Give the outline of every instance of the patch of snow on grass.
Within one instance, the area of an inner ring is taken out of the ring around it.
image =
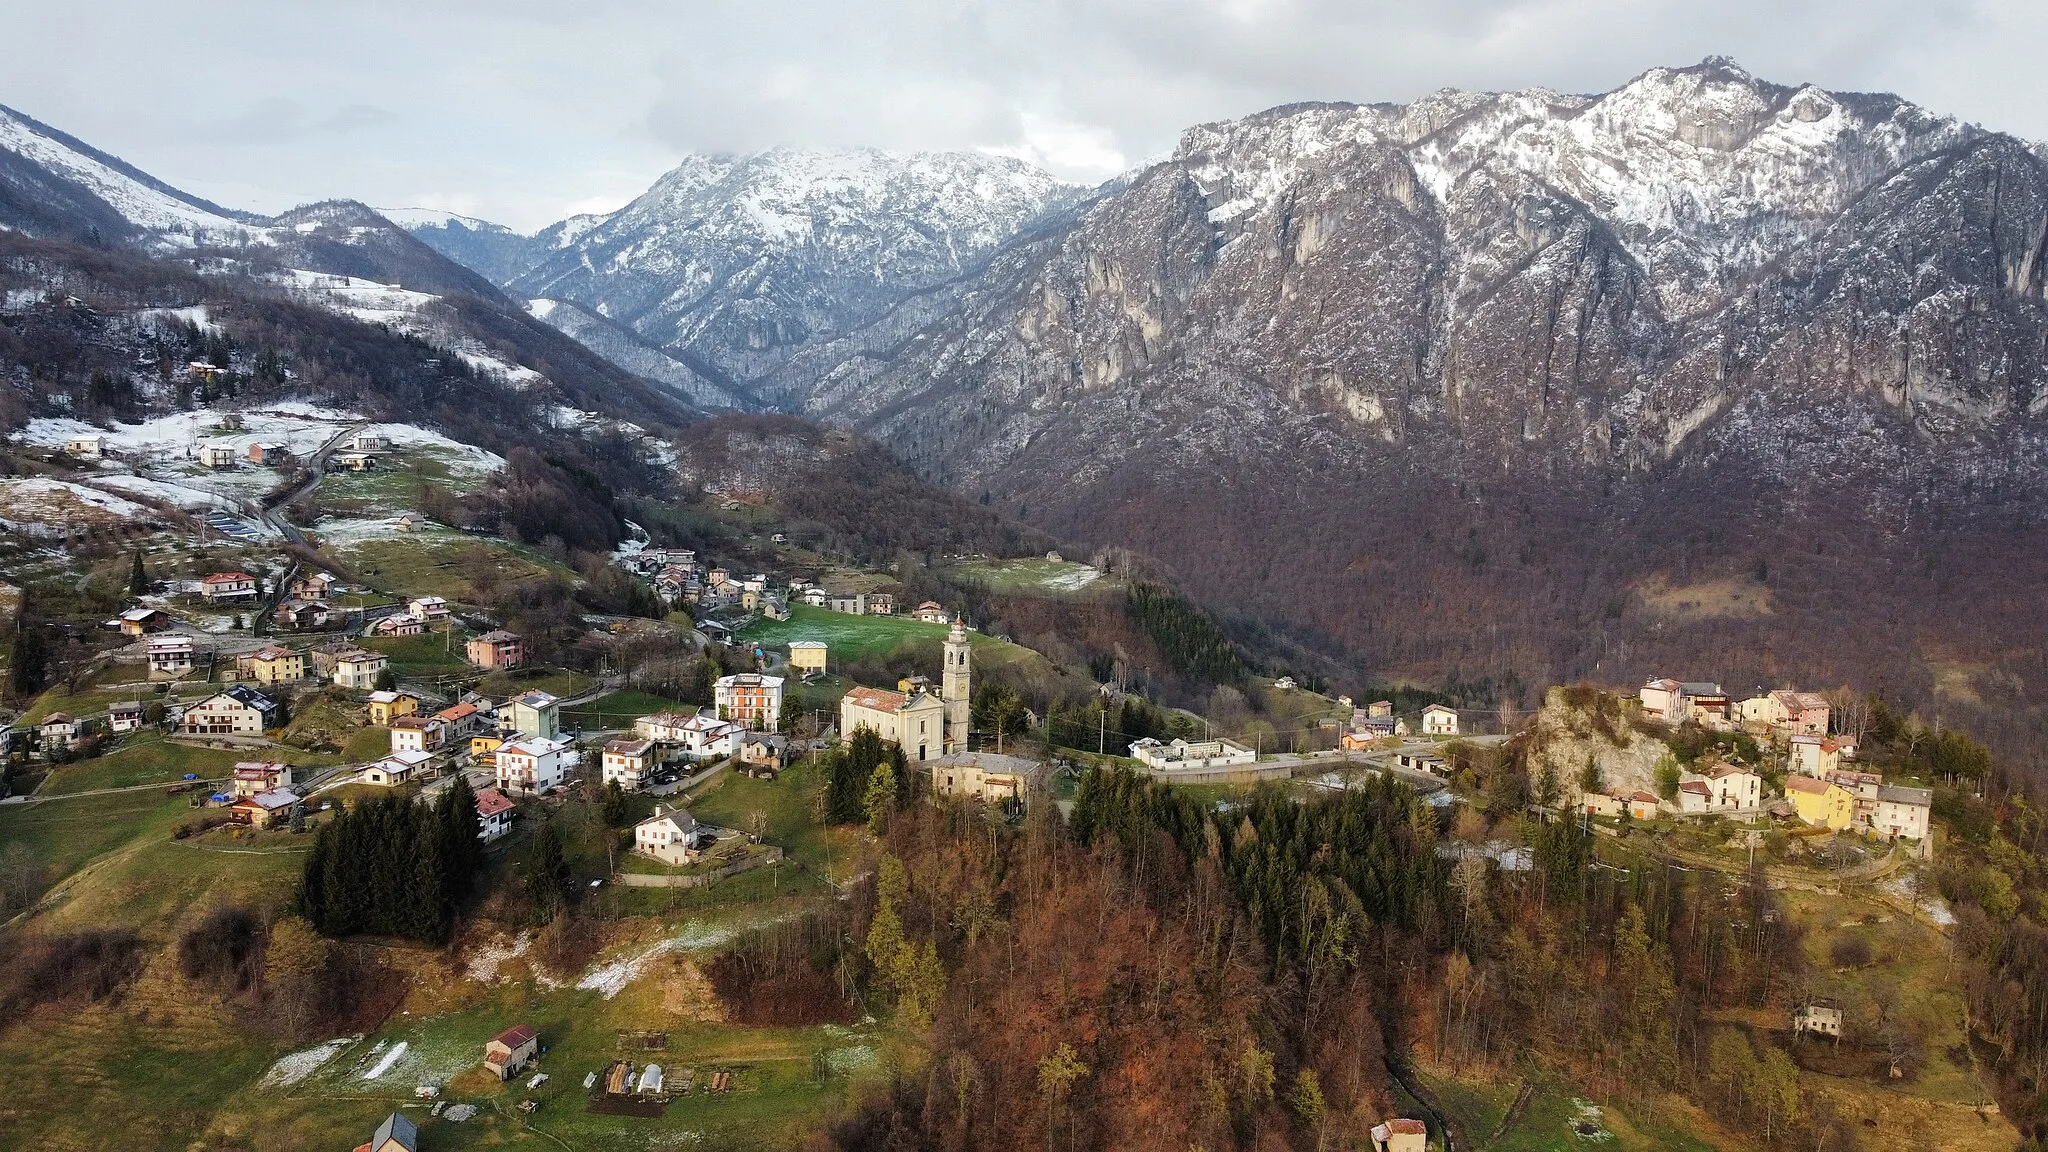
[[[730,926],[715,926],[692,922],[676,935],[663,940],[634,955],[595,968],[579,979],[575,986],[578,990],[599,991],[606,1000],[614,998],[628,985],[642,974],[651,962],[672,952],[714,947],[724,943],[737,934],[738,928]]]
[[[362,1076],[363,1080],[376,1080],[386,1072],[404,1056],[409,1046],[407,1042],[401,1041],[391,1047],[375,1065]]]
[[[309,1076],[346,1048],[363,1038],[359,1035],[335,1038],[280,1058],[268,1071],[259,1083],[260,1088],[283,1088],[292,1086]]]
[[[1070,592],[1079,590],[1099,579],[1102,574],[1100,570],[1091,566],[1082,565],[1069,572],[1049,577],[1044,581],[1044,585],[1051,589]]]
[[[500,978],[499,969],[504,962],[524,955],[531,945],[531,933],[522,932],[507,944],[502,936],[475,950],[467,967],[467,975],[472,980],[487,983],[497,982]]]

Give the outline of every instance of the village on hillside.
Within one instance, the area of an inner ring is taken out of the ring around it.
[[[449,449],[400,430],[315,412],[253,417],[275,440],[230,414],[185,421],[183,447],[80,434],[43,446],[78,469],[65,500],[224,477],[291,497],[296,521],[232,499],[13,542],[40,598],[74,586],[94,614],[44,657],[50,674],[0,724],[5,914],[60,924],[108,917],[193,956],[224,944],[245,907],[266,933],[306,931],[317,976],[219,977],[296,994],[220,993],[221,1012],[263,1013],[262,1061],[222,1087],[232,1125],[304,1124],[304,1145],[415,1151],[449,1124],[490,1139],[536,1128],[608,1141],[734,1122],[755,1135],[879,1084],[910,1041],[904,1019],[850,1012],[831,982],[760,985],[722,956],[768,972],[783,932],[817,933],[876,878],[878,835],[905,810],[957,810],[1022,835],[1038,820],[1072,820],[1088,789],[1126,772],[1223,814],[1257,799],[1411,796],[1459,890],[1535,870],[1546,827],[1581,830],[1589,874],[1648,850],[1734,886],[1762,877],[1852,961],[1862,938],[1916,941],[1777,993],[1756,1016],[1804,1064],[1873,1079],[1933,1083],[1949,1096],[1981,1095],[1969,1063],[1941,1055],[1945,1025],[1876,1023],[1862,968],[1907,963],[1955,922],[1932,877],[1944,836],[1936,787],[1969,788],[1980,768],[1922,756],[1944,740],[1904,736],[1855,695],[1650,678],[1635,690],[1557,685],[1530,711],[1403,682],[1349,696],[1315,675],[1224,663],[1200,692],[1118,654],[1124,644],[1229,647],[1184,601],[1147,607],[1123,575],[1051,552],[864,566],[821,550],[753,502],[711,492],[699,512],[716,530],[684,547],[672,527],[631,525],[624,544],[591,556],[438,520],[415,506],[464,481]],[[1153,623],[1093,656],[1057,637],[1005,635],[990,602],[1108,606]],[[188,1027],[213,969],[199,959],[143,973],[144,1001]],[[1452,1105],[1415,1106],[1370,1126],[1372,1148],[1421,1152]],[[894,997],[915,1005],[916,965],[906,959]],[[1585,1132],[1617,1131],[1624,1119],[1572,1113]],[[191,890],[137,898],[165,875]],[[13,588],[10,612],[50,611]],[[843,944],[803,944],[847,965]]]

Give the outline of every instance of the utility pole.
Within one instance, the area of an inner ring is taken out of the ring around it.
[[[1104,754],[1106,739],[1106,709],[1098,704],[1099,729],[1098,738],[1098,755]]]

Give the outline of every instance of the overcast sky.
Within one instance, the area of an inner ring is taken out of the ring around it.
[[[742,0],[354,0],[148,0],[57,4],[0,0],[0,102],[68,131],[175,184],[229,206],[271,213],[307,200],[347,196],[385,207],[434,207],[474,214],[530,230],[570,213],[619,207],[689,151],[753,150],[783,143],[1006,151],[1081,182],[1169,152],[1182,127],[1299,100],[1406,101],[1441,87],[1607,90],[1645,69],[1725,53],[1767,80],[1899,93],[1934,110],[2035,139],[2048,139],[2047,3],[2037,0]]]

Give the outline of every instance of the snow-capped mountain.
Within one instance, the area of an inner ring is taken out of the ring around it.
[[[781,149],[746,157],[691,157],[616,214],[565,220],[537,234],[517,275],[492,274],[513,295],[570,302],[622,325],[714,380],[740,388],[772,371],[798,349],[868,322],[911,295],[978,268],[996,249],[1045,213],[1075,198],[1076,190],[1019,161],[973,153],[913,153]],[[481,271],[487,257],[473,254],[476,229],[434,225],[414,228],[417,235]]]
[[[1054,532],[1138,548],[1171,564],[1198,594],[1340,636],[1386,663],[1444,675],[1447,643],[1464,669],[1541,665],[1554,681],[1617,658],[1595,625],[1631,611],[1635,587],[1660,572],[1707,579],[1765,570],[1803,588],[1799,618],[1772,622],[1781,655],[1822,620],[1839,635],[1910,604],[1908,634],[1940,612],[1887,578],[1844,577],[1819,552],[1886,566],[2048,521],[2048,164],[2025,142],[1933,115],[1896,98],[1773,85],[1715,59],[1691,68],[1653,70],[1607,95],[1440,93],[1409,106],[1295,105],[1187,131],[1174,155],[998,252],[985,271],[924,293],[868,327],[795,356],[763,391],[800,399],[801,412],[875,433],[933,477],[1022,511]],[[1448,601],[1466,608],[1416,629],[1409,614]]]
[[[535,240],[497,223],[438,210],[381,208],[378,212],[449,258],[498,284],[506,282],[530,266]]]
[[[145,237],[160,244],[174,246],[213,242],[242,242],[261,220],[257,216],[228,209],[183,192],[71,136],[12,109],[0,105],[0,228],[70,240],[91,236],[109,241]]]

